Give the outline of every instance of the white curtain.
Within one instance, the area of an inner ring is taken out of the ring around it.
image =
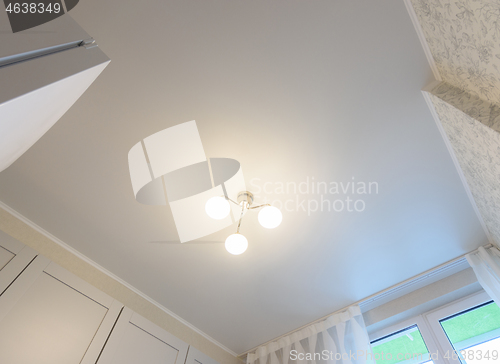
[[[467,255],[466,258],[473,269],[479,282],[483,288],[496,303],[500,306],[500,251],[498,248],[494,247],[487,249],[480,247],[478,251]]]
[[[321,322],[309,326],[269,344],[260,347],[253,353],[247,355],[247,364],[324,364],[328,363],[343,364],[370,364],[374,363],[370,342],[359,306],[351,306],[346,311],[333,315]]]

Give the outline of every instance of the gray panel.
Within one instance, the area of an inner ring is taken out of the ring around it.
[[[164,177],[168,199],[171,202],[195,195],[208,190],[212,187],[208,162],[203,162],[192,165],[167,174]]]
[[[224,183],[236,174],[239,170],[240,164],[237,160],[226,158],[211,158],[210,160],[214,182],[214,185],[217,186]]]
[[[67,14],[42,25],[17,33],[12,33],[6,11],[0,11],[0,62],[2,58],[37,51],[43,49],[84,40],[90,38],[89,34],[87,33]]]

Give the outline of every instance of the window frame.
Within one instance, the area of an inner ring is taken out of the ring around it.
[[[428,340],[429,337],[432,338],[432,334],[424,319],[423,315],[419,315],[398,323],[381,329],[374,332],[369,335],[370,342],[381,339],[397,332],[408,328],[412,326],[416,325],[420,332],[429,352],[430,353],[435,353],[438,349],[435,345],[434,340]],[[436,364],[449,364],[436,359],[434,362]]]
[[[447,352],[451,354],[455,349],[453,347],[440,323],[441,320],[480,305],[493,300],[484,290],[477,293],[458,300],[433,310],[425,314],[425,319],[431,330],[434,339],[439,348],[440,356],[445,355]],[[447,359],[449,364],[462,364],[461,360],[451,358]]]
[[[387,327],[382,328],[370,334],[369,337],[370,343],[415,325],[417,326],[420,332],[430,354],[438,352],[439,354],[437,358],[429,358],[436,364],[464,364],[458,359],[454,360],[451,355],[454,349],[440,323],[440,320],[483,304],[493,300],[484,290],[482,290],[471,295],[459,299],[427,312],[421,314]],[[451,357],[447,358],[444,357],[447,351]]]

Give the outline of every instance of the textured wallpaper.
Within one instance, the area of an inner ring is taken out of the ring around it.
[[[466,178],[474,199],[495,243],[500,246],[500,152],[499,113],[498,108],[460,90],[443,83],[432,90],[429,94],[446,133]],[[491,123],[495,130],[486,124]]]
[[[495,103],[500,104],[500,0],[411,0],[438,69],[443,80],[458,88],[465,90],[485,100]]]
[[[498,132],[500,132],[500,106],[498,105],[481,99],[475,95],[468,93],[445,82],[442,82],[431,90],[431,93],[439,97],[444,101],[457,108],[471,117]]]

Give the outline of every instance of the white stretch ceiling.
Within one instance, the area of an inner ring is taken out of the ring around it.
[[[241,352],[456,257],[488,242],[420,90],[434,79],[403,1],[341,0],[161,1],[85,0],[70,13],[113,61],[68,113],[13,165],[0,174],[0,200],[233,350]],[[250,242],[246,253],[235,257],[226,252],[221,241],[236,229],[231,227],[205,239],[212,243],[174,244],[177,233],[168,206],[144,206],[135,201],[129,176],[127,154],[134,144],[155,132],[195,118],[207,157],[234,158],[241,163],[247,186],[255,192],[267,182],[271,193],[258,193],[260,200],[292,201],[283,210],[283,224],[271,231],[258,225],[256,213],[249,212],[240,229]],[[322,199],[310,186],[309,193],[281,193],[280,184],[291,186],[312,179],[317,182],[376,182],[378,193],[362,195],[350,192],[322,196],[329,200],[364,200],[364,212],[303,211]]]

